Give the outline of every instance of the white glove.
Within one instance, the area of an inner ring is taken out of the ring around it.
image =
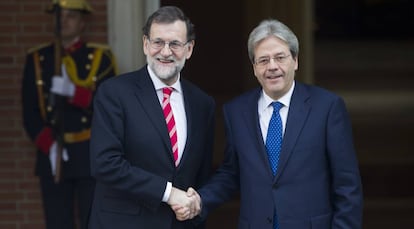
[[[58,148],[58,145],[56,141],[51,145],[49,153],[49,158],[51,166],[52,174],[55,175],[56,173],[56,160]],[[64,161],[68,161],[69,159],[69,158],[68,154],[67,149],[63,148],[62,153],[62,160]]]
[[[64,64],[62,64],[62,76],[53,76],[52,79],[52,86],[50,90],[50,92],[58,95],[70,97],[73,97],[75,93],[75,86],[73,83],[69,78]]]

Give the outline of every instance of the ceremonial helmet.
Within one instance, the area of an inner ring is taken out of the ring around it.
[[[53,2],[46,10],[46,12],[50,13],[54,12],[55,6],[57,3],[63,9],[78,10],[82,12],[87,14],[92,13],[93,10],[89,3],[85,0],[53,0]]]

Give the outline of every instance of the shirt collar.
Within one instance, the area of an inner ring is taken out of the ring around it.
[[[258,105],[259,111],[263,111],[268,107],[270,106],[272,102],[276,102],[263,91],[262,89],[261,98]],[[295,81],[293,81],[292,85],[288,92],[284,95],[278,100],[276,100],[284,105],[284,107],[289,107],[291,99],[294,89],[295,85]]]
[[[147,65],[147,69],[149,73],[151,79],[154,85],[156,91],[161,90],[165,87],[171,87],[176,91],[179,93],[181,93],[182,92],[180,80],[180,74],[178,74],[178,77],[176,82],[172,85],[171,86],[167,85],[159,79],[149,66],[150,65]]]

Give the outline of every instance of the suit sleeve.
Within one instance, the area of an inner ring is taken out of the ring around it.
[[[202,219],[206,219],[209,213],[216,208],[221,204],[231,199],[232,195],[239,189],[239,177],[238,173],[239,169],[238,164],[238,157],[233,146],[232,131],[231,123],[229,119],[229,115],[226,106],[223,108],[224,112],[225,128],[226,140],[225,155],[223,162],[212,177],[207,184],[200,189],[199,192],[203,205],[201,215],[200,215]]]
[[[203,162],[199,171],[197,178],[197,182],[196,187],[200,187],[205,184],[208,179],[211,175],[212,170],[213,152],[214,141],[215,119],[215,103],[213,99],[209,97],[210,99],[208,106],[210,112],[208,116],[207,123],[208,132],[207,135],[207,140],[205,145],[203,154],[204,156]]]
[[[106,185],[113,189],[130,196],[136,200],[142,205],[155,212],[160,205],[166,186],[167,180],[161,177],[148,172],[138,167],[134,166],[125,158],[124,145],[124,112],[125,107],[122,107],[122,99],[117,96],[121,94],[120,88],[112,86],[110,80],[101,85],[97,91],[94,103],[94,113],[92,125],[92,130],[90,146],[91,166],[91,174],[95,177],[97,181]],[[118,94],[110,94],[111,91]]]
[[[37,84],[36,80],[34,62],[34,58],[32,54],[26,55],[26,62],[24,68],[22,84],[22,103],[23,125],[27,134],[41,152],[48,154],[50,147],[54,141],[52,136],[52,132],[50,127],[46,125],[46,123],[43,119],[41,113],[41,109],[39,105],[39,96],[37,92]]]
[[[362,220],[363,201],[362,192],[362,188],[356,154],[353,143],[351,125],[343,99],[338,98],[333,104],[330,111],[328,119],[328,132],[327,147],[330,163],[332,179],[334,214],[332,224],[332,228],[361,228]]]

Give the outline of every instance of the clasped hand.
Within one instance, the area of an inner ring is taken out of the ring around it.
[[[69,77],[64,64],[62,64],[62,76],[53,76],[52,79],[52,83],[51,87],[50,92],[55,94],[68,97],[72,97],[74,96],[76,87]]]
[[[198,193],[192,188],[191,187],[185,192],[182,190],[172,187],[171,193],[169,198],[168,203],[174,212],[175,212],[177,220],[183,221],[186,220],[191,219],[198,215],[201,211],[201,199]]]

